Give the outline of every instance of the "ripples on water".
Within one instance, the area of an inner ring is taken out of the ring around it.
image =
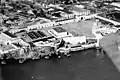
[[[3,65],[2,68],[2,75],[4,80],[120,80],[120,75],[116,69],[115,67],[107,56],[101,57],[96,57],[96,50],[92,49],[89,50],[76,52],[73,52],[71,57],[67,58],[63,57],[62,59],[53,58],[49,60],[44,60],[28,61],[23,64],[16,64],[18,63]]]

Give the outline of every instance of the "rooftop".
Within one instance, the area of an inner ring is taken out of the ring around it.
[[[3,33],[1,33],[0,36],[0,41],[4,41],[12,39],[10,37]]]
[[[66,32],[66,30],[61,27],[57,27],[52,29],[56,30],[55,31],[59,33]]]
[[[16,49],[11,45],[7,45],[3,43],[0,43],[0,50],[4,51],[8,51],[12,49]]]
[[[12,38],[18,37],[14,35],[7,31],[4,32],[4,33]]]
[[[74,6],[73,5],[73,10],[79,12],[84,12],[89,10],[84,9]]]

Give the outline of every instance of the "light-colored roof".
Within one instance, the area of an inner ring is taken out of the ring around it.
[[[69,43],[72,44],[78,44],[79,43],[86,42],[86,36],[82,36],[78,37],[69,37],[63,38],[64,41]]]
[[[0,36],[0,41],[4,41],[2,42],[13,39],[11,38],[5,34],[3,33],[1,33]]]
[[[11,45],[7,45],[1,42],[0,45],[0,50],[2,50],[4,52],[9,51],[14,49],[16,48]]]
[[[120,2],[116,2],[109,4],[115,6],[120,7]]]

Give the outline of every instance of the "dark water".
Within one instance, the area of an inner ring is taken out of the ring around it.
[[[2,72],[3,80],[120,80],[120,75],[116,69],[115,67],[107,56],[103,57],[96,57],[96,51],[93,49],[84,51],[78,52],[76,52],[71,55],[73,56],[69,58],[57,59],[53,58],[50,60],[45,60],[29,61],[23,64],[10,64],[2,66]],[[34,78],[31,77],[33,76]]]

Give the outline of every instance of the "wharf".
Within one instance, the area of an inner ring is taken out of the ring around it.
[[[100,44],[105,51],[106,53],[109,57],[118,70],[119,72],[120,70],[120,52],[118,48],[118,46],[120,43],[120,34],[116,33],[112,33],[104,37],[100,40]]]

